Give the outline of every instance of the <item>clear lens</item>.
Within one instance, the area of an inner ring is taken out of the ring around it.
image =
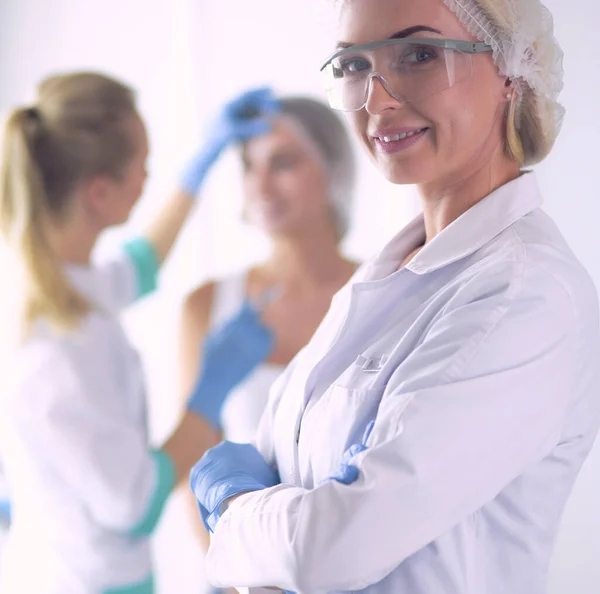
[[[326,80],[326,89],[331,108],[346,111],[357,111],[363,108],[367,100],[372,79],[376,77],[380,79],[388,92],[397,100],[413,103],[419,102],[443,91],[472,76],[472,63],[470,54],[419,43],[401,43],[399,39],[397,44],[384,45],[364,51],[348,48],[329,62],[323,70]]]

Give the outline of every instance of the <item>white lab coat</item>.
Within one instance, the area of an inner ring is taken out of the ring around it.
[[[3,403],[2,445],[6,470],[13,498],[13,520],[0,574],[0,594],[99,594],[113,588],[146,581],[152,573],[150,544],[147,538],[132,539],[126,532],[143,517],[157,481],[155,465],[149,454],[146,424],[146,404],[142,370],[138,357],[129,344],[118,321],[118,313],[136,298],[136,272],[128,257],[124,255],[95,267],[69,266],[66,271],[74,287],[97,306],[76,332],[59,334],[40,321],[33,335],[18,352],[12,365],[12,387]]]
[[[261,453],[278,468],[282,485],[242,496],[232,503],[216,526],[207,560],[207,576],[216,585],[276,586],[302,594],[361,591],[376,594],[543,594],[560,516],[577,474],[592,445],[600,423],[600,339],[597,295],[589,276],[574,257],[551,219],[542,211],[535,175],[529,173],[497,190],[450,225],[401,270],[400,262],[425,239],[422,217],[408,226],[334,298],[331,310],[314,337],[276,385],[256,440]],[[361,474],[353,485],[324,480],[336,469],[347,446],[358,441],[371,419],[377,419],[366,450],[354,459]]]

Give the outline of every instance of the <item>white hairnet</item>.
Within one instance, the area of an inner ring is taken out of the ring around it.
[[[345,126],[337,114],[322,102],[306,97],[285,97],[280,100],[281,111],[282,115],[289,118],[298,125],[319,152],[330,181],[330,196],[333,218],[340,238],[344,238],[349,226],[355,181],[355,161],[351,141]]]
[[[556,101],[563,87],[562,51],[554,36],[553,19],[549,10],[538,0],[442,0],[455,13],[465,28],[480,40],[492,47],[494,60],[501,73],[509,78],[517,90],[522,90],[524,81],[535,94],[539,108],[545,119],[553,120],[555,134],[558,135],[564,114],[564,108]]]

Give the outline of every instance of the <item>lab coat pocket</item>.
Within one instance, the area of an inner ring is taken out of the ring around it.
[[[368,423],[375,419],[384,388],[367,388],[355,389],[333,384],[323,396],[318,404],[312,411],[310,422],[310,427],[303,427],[310,431],[306,456],[310,463],[312,479],[315,485],[330,476],[332,472],[338,469],[344,453],[349,446],[360,441]]]

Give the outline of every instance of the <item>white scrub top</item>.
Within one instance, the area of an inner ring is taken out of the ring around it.
[[[551,219],[540,208],[542,202],[534,173],[510,182],[481,201],[429,242],[403,269],[401,261],[425,240],[422,217],[409,225],[335,297],[331,309],[313,339],[275,385],[255,443],[266,459],[276,465],[283,484],[235,499],[216,526],[207,560],[207,577],[217,585],[275,586],[302,594],[361,592],[380,594],[543,594],[560,517],[580,467],[590,450],[600,423],[600,338],[597,294],[590,278],[574,256]],[[357,442],[371,419],[377,419],[366,450],[354,458],[360,477],[350,486],[326,479],[338,466],[345,449]]]
[[[117,317],[120,311],[144,291],[144,279],[153,268],[147,257],[140,260],[130,251],[109,262],[93,267],[67,266],[66,273],[70,283],[96,306],[74,333],[59,333],[40,321],[33,334],[14,356],[12,388],[3,404],[2,451],[13,502],[13,519],[0,574],[0,594],[149,594],[153,593],[150,545],[147,537],[173,484],[172,466],[162,453],[149,450],[146,423],[146,405],[142,370],[138,357],[128,343]]]

